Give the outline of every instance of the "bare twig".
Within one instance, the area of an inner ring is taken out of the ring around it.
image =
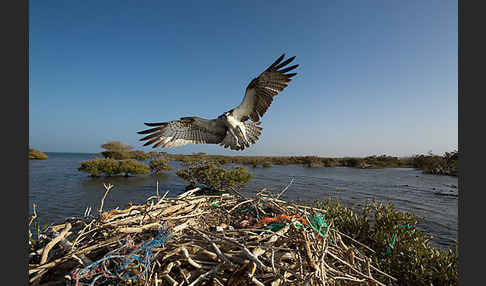
[[[30,227],[30,226],[34,220],[36,217],[37,219],[36,206],[34,202],[33,205],[33,214],[29,222],[28,226]]]
[[[223,264],[219,264],[213,268],[209,271],[201,275],[195,280],[190,284],[187,286],[194,286],[198,284],[200,282],[205,279],[210,275],[213,273],[217,272],[222,265]]]
[[[44,249],[40,262],[41,265],[45,263],[47,260],[49,252],[54,246],[64,238],[71,228],[72,227],[70,223],[69,222],[63,230],[62,230],[60,234],[49,242]]]
[[[294,178],[292,178],[289,184],[277,195],[277,199],[281,197],[288,189],[292,184],[294,180]]]
[[[111,184],[105,185],[107,184],[103,183],[105,190],[105,192],[101,200],[101,202],[99,212],[99,216],[101,217],[103,206],[104,205],[104,201],[108,193],[113,187],[113,185]]]

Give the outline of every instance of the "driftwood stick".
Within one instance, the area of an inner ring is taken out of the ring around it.
[[[101,218],[102,211],[104,203],[104,201],[108,193],[113,187],[113,185],[111,184],[105,185],[107,184],[103,183],[105,190],[105,192],[101,200],[100,208],[98,212],[99,212],[100,218]]]
[[[251,281],[255,284],[259,286],[265,286],[264,283],[260,282],[254,275],[252,278],[251,276]]]
[[[161,274],[164,279],[171,285],[178,285],[178,282],[172,278],[169,274],[174,266],[178,266],[181,264],[180,261],[174,261],[176,262],[171,262],[168,264],[166,266]]]
[[[220,239],[224,241],[232,244],[237,246],[242,250],[244,254],[248,256],[248,258],[254,261],[257,265],[257,266],[265,269],[270,268],[265,265],[243,245],[240,243],[231,239],[221,236],[202,230],[199,231],[205,232],[204,233]]]
[[[202,236],[208,241],[215,251],[219,258],[232,268],[235,267],[233,263],[224,255],[214,241],[209,238],[208,236],[203,233],[199,231],[197,232],[201,234],[201,236]]]
[[[309,241],[305,238],[303,244],[306,251],[306,253],[308,257],[310,265],[314,268],[315,271],[319,271],[319,267],[317,265],[312,255],[311,248],[310,250],[310,245]],[[305,237],[305,235],[303,236]]]
[[[71,228],[71,224],[69,222],[63,230],[62,230],[60,234],[49,242],[44,249],[44,250],[41,257],[40,263],[41,265],[45,263],[47,261],[49,252],[54,246],[64,238]]]
[[[384,272],[370,264],[370,268],[379,273],[394,281],[398,281],[396,280],[398,279]],[[366,260],[366,259],[358,257],[357,255],[355,258],[363,262],[367,261]]]
[[[161,201],[164,200],[169,192],[170,191],[166,191],[166,193],[164,195],[161,199]]]
[[[183,246],[182,246],[166,254],[162,259],[162,261],[172,256],[180,253],[181,252],[187,260],[189,264],[190,264],[194,267],[199,269],[203,266],[193,260],[190,256],[188,250]]]
[[[162,277],[170,284],[168,285],[175,286],[179,285],[179,283],[175,280],[168,274],[167,274],[163,276]]]
[[[129,227],[119,228],[118,231],[122,233],[140,233],[148,229],[158,229],[162,226],[157,222],[153,222],[155,223],[146,224],[142,226],[134,227]]]
[[[184,215],[180,216],[166,218],[162,218],[162,220],[175,220],[185,218],[190,218],[210,213],[210,211],[204,211],[206,212],[201,212],[193,214]]]
[[[28,226],[30,227],[30,226],[34,220],[36,217],[37,219],[36,206],[34,202],[33,205],[33,214],[29,222]]]
[[[215,272],[217,272],[222,265],[223,264],[219,264],[213,268],[209,271],[201,275],[195,280],[190,284],[187,286],[194,286],[198,284],[200,282],[205,279],[210,275]]]
[[[257,196],[255,197],[258,197],[262,195],[263,193],[267,191],[267,188],[265,187],[255,195]]]
[[[78,255],[80,256],[72,255],[73,259],[74,258],[82,265],[87,265],[92,263],[92,261],[87,257],[83,254]],[[73,248],[73,243],[72,243],[68,240],[66,238],[62,237],[60,241],[60,244],[65,250],[67,252],[71,251]],[[57,230],[52,229],[51,232],[52,233],[54,237],[58,237],[61,234],[56,231]]]
[[[228,188],[241,198],[245,200],[249,200],[249,199],[236,190],[236,189],[232,187]]]
[[[182,199],[190,196],[201,189],[200,187],[196,187],[196,188],[189,190],[181,194],[176,198],[181,199]]]
[[[30,283],[34,286],[36,286],[40,284],[40,281],[42,277],[48,270],[44,269],[44,270],[39,271],[36,275],[29,280],[29,284]]]
[[[246,200],[241,202],[237,204],[231,209],[227,212],[230,213],[236,209],[240,206],[242,205],[253,201],[253,199],[248,199],[250,200]]]
[[[294,180],[294,178],[292,178],[289,184],[277,195],[277,199],[281,197],[288,189],[292,184]]]
[[[172,233],[176,233],[180,232],[185,229],[195,224],[194,220],[187,220],[185,223],[179,224],[172,228],[171,231]]]
[[[328,252],[329,255],[333,257],[333,258],[346,265],[352,270],[364,278],[369,279],[377,284],[382,286],[386,286],[386,285],[378,281],[371,277],[370,277],[356,269],[348,263],[332,253],[333,252]]]
[[[341,236],[343,236],[351,240],[352,242],[357,244],[365,248],[373,253],[375,253],[375,251],[364,244],[343,233],[338,231],[339,230],[333,229],[333,231],[337,233]]]

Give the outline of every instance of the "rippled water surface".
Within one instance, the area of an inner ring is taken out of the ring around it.
[[[270,168],[248,168],[254,175],[253,181],[247,188],[249,192],[262,190],[265,186],[269,191],[280,192],[294,177],[294,182],[285,194],[283,199],[311,201],[328,197],[338,197],[346,206],[361,205],[368,199],[374,197],[379,201],[391,201],[398,210],[413,212],[425,221],[420,227],[435,236],[434,243],[442,247],[452,247],[457,237],[457,225],[458,181],[456,177],[428,175],[410,168],[360,169],[340,167],[334,168],[309,168],[302,166],[274,166]],[[177,161],[168,163],[175,169],[167,174],[154,177],[150,176],[99,178],[91,178],[87,174],[77,170],[81,161],[92,159],[96,154],[54,153],[47,153],[49,160],[30,161],[29,205],[32,212],[32,203],[36,204],[40,222],[62,222],[65,217],[82,215],[87,207],[92,207],[92,212],[99,208],[100,200],[104,192],[103,182],[111,183],[115,186],[105,200],[104,209],[122,207],[130,202],[140,203],[150,196],[155,194],[157,179],[159,183],[159,189],[162,194],[169,190],[169,196],[183,192],[187,183],[175,175],[175,170],[181,166]]]

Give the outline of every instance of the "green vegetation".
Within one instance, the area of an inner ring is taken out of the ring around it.
[[[259,166],[268,167],[275,165],[303,165],[309,167],[342,167],[365,168],[390,168],[403,167],[422,169],[425,173],[436,174],[441,174],[457,176],[458,156],[458,151],[449,152],[451,153],[446,152],[444,156],[433,155],[429,153],[428,155],[418,155],[411,157],[402,158],[385,155],[376,155],[364,157],[350,157],[338,158],[311,156],[283,156],[279,157],[275,156],[235,156],[213,155],[208,155],[204,153],[195,153],[190,155],[176,154],[166,154],[168,160],[172,160],[184,162],[193,162],[206,161],[217,162],[222,165],[230,163],[237,164],[241,164],[255,167]]]
[[[273,166],[272,162],[266,161],[264,163],[263,161],[262,167],[266,168],[271,167]]]
[[[187,163],[193,163],[206,161],[216,163],[220,165],[229,164],[241,164],[254,167],[261,166],[267,168],[276,165],[301,165],[309,167],[342,167],[365,168],[388,168],[403,167],[416,168],[424,171],[424,173],[457,176],[458,172],[458,151],[446,152],[444,156],[433,155],[432,153],[425,155],[416,155],[412,157],[402,158],[385,155],[376,155],[364,157],[350,157],[338,158],[311,156],[235,156],[211,155],[201,152],[189,155],[177,154],[169,154],[165,152],[160,152],[152,151],[148,153],[138,150],[131,150],[134,148],[120,141],[111,141],[101,145],[106,151],[101,152],[105,159],[124,160],[133,159],[145,164],[146,160],[150,160],[148,167],[154,175],[162,171],[171,170],[171,168],[167,163],[172,160]],[[29,153],[29,159],[32,159]]]
[[[107,150],[100,153],[105,157],[103,158],[108,158],[117,160],[130,159],[131,157],[129,153],[128,152],[120,151]]]
[[[172,170],[172,166],[171,168],[168,164],[168,162],[166,159],[159,157],[154,157],[150,159],[149,166],[152,171],[153,174],[157,174],[163,171],[167,171]]]
[[[435,155],[430,152],[426,155],[417,155],[412,158],[412,167],[422,170],[424,173],[442,175],[458,176],[458,160],[459,154],[457,150],[450,152],[445,152],[444,156]]]
[[[129,159],[117,160],[109,158],[96,158],[91,160],[81,162],[81,166],[77,170],[89,173],[94,177],[104,174],[107,176],[111,176],[120,174],[124,174],[126,176],[138,174],[146,174],[150,172],[150,168],[145,164],[133,159]]]
[[[43,160],[48,159],[48,156],[42,152],[36,149],[30,148],[29,149],[29,160]]]
[[[140,150],[128,151],[107,150],[100,153],[106,158],[109,158],[118,160],[129,159],[133,159],[141,161],[145,161],[151,157],[151,155]]]
[[[105,157],[103,158],[94,158],[96,159],[81,162],[81,166],[77,170],[89,173],[93,178],[102,174],[109,176],[122,174],[126,176],[138,174],[146,174],[150,172],[153,174],[157,174],[165,170],[170,170],[172,169],[168,164],[166,153],[150,152],[149,154],[139,150],[131,150],[134,148],[120,141],[111,141],[100,146],[107,150],[100,153]],[[145,161],[150,160],[148,165]]]
[[[309,167],[332,167],[343,166],[361,168],[373,168],[396,167],[411,167],[409,158],[401,158],[384,155],[378,156],[370,156],[363,158],[350,157],[348,158],[335,158],[311,156],[283,156],[279,157],[263,156],[235,156],[213,155],[207,155],[203,153],[198,153],[190,155],[174,154],[168,154],[169,159],[184,162],[195,162],[203,160],[217,162],[221,164],[236,163],[245,165],[270,167],[273,165],[303,165]]]
[[[439,250],[430,245],[429,240],[433,237],[416,228],[420,221],[413,213],[395,211],[392,204],[377,203],[374,199],[366,202],[360,213],[345,207],[338,201],[331,198],[316,204],[318,208],[326,209],[326,219],[334,225],[341,232],[373,249],[374,253],[363,247],[358,249],[373,258],[373,262],[382,270],[398,279],[398,285],[456,285],[458,281],[458,256],[457,249]]]
[[[133,147],[124,143],[120,141],[110,141],[106,143],[101,145],[102,148],[107,150],[116,151],[123,151],[121,152],[132,150],[133,148]]]
[[[245,167],[241,166],[235,166],[230,169],[221,167],[219,163],[213,162],[202,161],[196,162],[184,163],[186,169],[180,169],[177,171],[177,175],[190,183],[190,186],[195,186],[201,184],[205,186],[212,191],[220,191],[227,190],[231,188],[238,189],[245,187],[253,178],[253,174],[249,173]]]

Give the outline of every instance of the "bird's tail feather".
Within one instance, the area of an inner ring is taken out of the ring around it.
[[[241,133],[236,135],[236,139],[233,135],[227,135],[224,140],[219,144],[226,148],[230,147],[230,149],[235,150],[243,150],[251,144],[256,143],[262,131],[262,128],[258,126],[262,122],[244,122],[245,128],[245,134],[248,142],[243,138]]]
[[[262,127],[257,126],[261,124],[261,122],[256,122],[246,121],[248,122],[244,122],[246,134],[247,139],[249,140],[251,144],[252,144],[256,143],[260,136],[262,131]]]

